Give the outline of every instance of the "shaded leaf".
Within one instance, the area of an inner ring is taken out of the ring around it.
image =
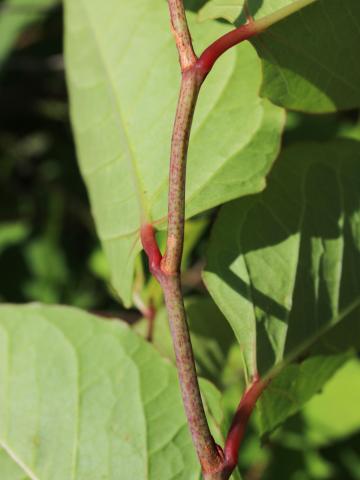
[[[264,78],[262,94],[278,104],[287,108],[317,113],[360,107],[360,67],[357,61],[357,49],[360,44],[360,3],[356,0],[320,0],[274,26],[258,38],[254,38],[253,43],[263,61],[264,69]]]
[[[319,0],[314,3],[273,26],[266,32],[251,40],[263,61],[264,75],[262,94],[276,103],[290,109],[312,112],[327,112],[360,107],[360,67],[356,57],[360,41],[360,3],[356,0]],[[235,24],[243,23],[246,18],[243,10],[244,0],[214,0],[207,3],[199,14],[201,19],[224,18]],[[249,0],[249,10],[257,20],[293,2],[293,0],[272,0],[261,2],[257,0]]]
[[[214,228],[207,257],[207,265],[204,278],[211,294],[231,324],[243,351],[245,367],[249,377],[255,374],[257,362],[263,373],[285,357],[306,351],[309,343],[340,320],[341,312],[352,311],[352,321],[357,322],[359,309],[353,304],[359,301],[360,281],[360,182],[359,143],[354,141],[336,141],[325,144],[306,144],[295,146],[284,151],[269,178],[268,186],[264,193],[247,197],[223,206]]]

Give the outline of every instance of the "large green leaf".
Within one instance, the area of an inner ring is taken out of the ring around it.
[[[67,0],[66,5],[66,61],[72,120],[81,170],[87,186],[98,231],[110,264],[113,284],[126,305],[131,303],[134,260],[140,250],[139,227],[142,221],[151,221],[161,228],[166,227],[167,183],[170,140],[180,76],[176,50],[170,30],[166,4],[161,0],[113,0],[105,2],[98,0]],[[247,43],[225,56],[209,77],[200,97],[192,134],[188,166],[187,193],[187,217],[236,197],[261,190],[264,185],[264,178],[277,154],[284,113],[259,96],[262,77],[261,64],[253,48]],[[196,46],[200,50],[230,27],[213,22],[209,23],[206,28],[197,25],[192,14],[188,14]]]
[[[360,4],[358,0],[320,0],[270,28],[267,32],[252,40],[263,62],[264,76],[262,94],[278,104],[287,108],[312,112],[323,112],[360,107],[360,69],[357,54],[360,43]],[[207,3],[200,14],[200,18],[205,19],[222,17],[236,23],[237,19],[244,20],[244,15],[239,16],[243,8],[244,0],[214,0]],[[261,18],[284,6],[293,2],[293,0],[271,0],[260,2],[256,0],[249,0],[249,9],[256,18]]]
[[[179,392],[176,370],[171,364],[162,359],[152,346],[143,341],[120,321],[105,321],[76,309],[64,307],[47,307],[38,305],[20,306],[0,306],[0,478],[8,480],[89,480],[110,479],[199,480],[199,468],[185,420]],[[218,395],[211,386],[205,385],[210,401],[210,411],[219,416]]]
[[[57,3],[57,0],[33,0],[25,2],[22,0],[8,0],[0,3],[0,29],[1,33],[0,48],[0,68],[16,42],[20,33],[30,24],[42,18],[49,8]]]
[[[286,356],[292,354],[315,337],[339,320],[339,315],[358,301],[360,289],[360,144],[355,141],[340,140],[324,144],[309,143],[292,147],[284,151],[270,176],[268,186],[265,192],[238,200],[223,207],[214,227],[207,257],[207,265],[204,277],[211,294],[229,321],[242,347],[246,369],[249,376],[255,374],[257,362],[262,372],[267,371]],[[356,323],[359,313],[358,309],[353,315]]]

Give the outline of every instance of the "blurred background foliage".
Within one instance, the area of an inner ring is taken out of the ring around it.
[[[125,312],[116,300],[108,281],[108,269],[95,232],[85,188],[79,174],[69,120],[67,96],[62,52],[63,16],[61,3],[55,0],[1,0],[0,5],[0,269],[0,301],[21,303],[32,301],[67,304],[106,314],[115,314],[130,321],[140,318],[138,311]],[[360,480],[360,362],[355,359],[343,367],[327,385],[322,393],[311,400],[304,410],[259,444],[254,421],[242,452],[240,466],[246,480],[268,479],[289,480],[327,479],[332,480]],[[187,225],[188,231],[185,260],[184,286],[189,296],[196,294],[200,301],[189,298],[188,309],[197,351],[197,363],[202,375],[217,383],[224,392],[224,408],[228,423],[241,393],[239,348],[235,346],[233,336],[224,319],[223,325],[228,334],[222,336],[226,345],[218,345],[207,320],[221,315],[209,300],[203,298],[205,291],[200,278],[203,254],[214,214],[210,212]],[[360,139],[359,111],[313,116],[289,112],[283,142],[289,144],[306,139],[323,141],[340,136]],[[166,317],[161,310],[155,323],[154,343],[164,355],[171,357],[170,339],[166,331]],[[140,293],[143,301],[151,297],[158,304],[162,301],[156,286],[151,280]],[[195,11],[204,4],[205,0],[188,0],[188,7]],[[137,324],[138,332],[146,334],[146,322]]]

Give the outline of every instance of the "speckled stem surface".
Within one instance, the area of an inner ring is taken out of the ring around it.
[[[222,460],[208,426],[201,397],[195,366],[189,331],[187,324],[179,275],[165,276],[161,282],[163,288],[173,342],[180,385],[185,410],[191,435],[202,467],[203,472],[209,472],[217,470],[222,467]]]
[[[225,443],[224,452],[214,441],[208,425],[200,392],[189,331],[184,307],[180,276],[180,269],[184,238],[186,166],[189,138],[194,112],[201,85],[219,57],[229,48],[260,33],[273,24],[317,0],[295,0],[293,4],[257,21],[249,17],[247,23],[215,40],[198,59],[194,52],[183,5],[183,0],[168,0],[172,29],[178,50],[182,76],[180,92],[173,131],[170,164],[168,206],[168,234],[165,254],[162,256],[156,241],[153,225],[143,224],[141,230],[141,240],[149,259],[150,270],[160,283],[163,289],[174,347],[182,397],[191,435],[201,464],[204,480],[228,480],[237,464],[239,449],[245,434],[248,421],[258,399],[270,380],[264,381],[259,378],[252,379],[240,402]]]
[[[185,192],[186,170],[187,155],[190,132],[195,107],[200,87],[195,68],[191,68],[183,72],[179,97],[172,137],[169,179],[168,206],[168,230],[166,251],[161,264],[162,271],[170,274],[174,274],[180,270],[184,236],[185,206]]]
[[[194,65],[197,59],[194,52],[190,33],[188,27],[183,1],[184,0],[168,0],[169,11],[170,15],[171,25],[172,32],[174,36],[179,55],[179,60],[182,72]]]

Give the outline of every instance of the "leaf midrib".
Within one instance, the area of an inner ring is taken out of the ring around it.
[[[36,475],[17,455],[12,449],[4,440],[0,438],[0,446],[4,451],[19,468],[32,480],[41,480]]]

